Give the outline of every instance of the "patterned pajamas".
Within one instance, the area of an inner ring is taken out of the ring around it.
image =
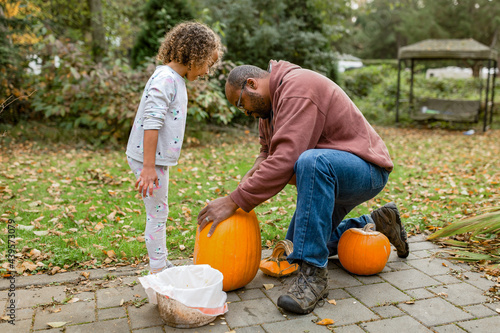
[[[159,186],[154,188],[152,197],[148,194],[143,199],[147,215],[145,232],[144,236],[149,257],[150,263],[150,268],[153,273],[161,270],[166,266],[172,265],[167,259],[168,251],[166,247],[166,223],[168,215],[168,193],[169,171],[168,166],[162,166],[156,165],[155,168],[158,178]],[[143,168],[143,163],[128,157],[127,156],[128,163],[137,180]]]

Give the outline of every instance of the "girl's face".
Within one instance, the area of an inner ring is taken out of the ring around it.
[[[218,54],[217,50],[214,50],[210,62],[205,62],[204,64],[200,65],[193,65],[190,70],[188,69],[185,76],[187,80],[192,81],[196,81],[199,77],[203,77],[209,73],[209,69],[217,62],[218,58]]]

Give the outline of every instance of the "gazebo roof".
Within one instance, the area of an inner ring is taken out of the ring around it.
[[[398,54],[398,59],[479,59],[483,60],[488,59],[497,60],[497,51],[485,45],[480,43],[473,39],[429,39],[417,43],[400,48]]]

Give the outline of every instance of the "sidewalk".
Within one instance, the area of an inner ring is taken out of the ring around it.
[[[459,265],[441,258],[431,257],[439,248],[419,235],[410,238],[410,256],[406,259],[399,259],[394,250],[383,272],[367,277],[351,275],[342,269],[337,259],[331,259],[329,263],[329,300],[336,300],[316,308],[313,313],[302,316],[284,312],[276,306],[277,297],[285,291],[290,278],[278,279],[263,275],[260,271],[252,282],[242,289],[228,293],[229,311],[209,325],[195,329],[175,329],[163,324],[155,306],[148,303],[136,308],[147,297],[137,278],[138,268],[124,267],[113,270],[101,269],[84,271],[90,273],[89,279],[83,278],[82,271],[48,275],[40,275],[16,278],[15,301],[17,305],[15,313],[15,327],[4,321],[0,322],[0,332],[67,332],[145,333],[162,332],[206,332],[221,333],[233,331],[238,333],[257,332],[275,333],[280,332],[381,332],[496,332],[500,326],[500,302],[493,302],[483,293],[499,283],[482,278],[480,273],[471,272],[467,265]],[[9,280],[0,279],[0,296],[1,316],[7,315]],[[335,323],[327,327],[315,324],[319,319],[331,318]],[[47,323],[66,322],[61,328],[50,328]],[[266,290],[263,285],[274,284],[273,288]],[[74,297],[65,304],[60,304],[70,297]],[[271,251],[265,250],[263,256],[269,255]]]

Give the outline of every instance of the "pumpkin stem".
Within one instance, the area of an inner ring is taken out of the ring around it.
[[[289,240],[285,239],[277,242],[270,257],[269,257],[265,259],[276,262],[281,261],[285,261],[287,256],[293,252],[293,243]]]
[[[285,239],[278,242],[277,242],[273,251],[271,257],[276,258],[278,258],[282,256],[287,256],[291,253],[293,252],[293,243],[289,240]]]
[[[366,232],[371,231],[375,231],[375,224],[373,223],[369,223],[365,225],[362,230]]]

